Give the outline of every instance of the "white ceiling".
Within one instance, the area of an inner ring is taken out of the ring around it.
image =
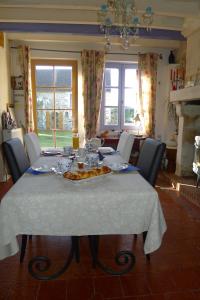
[[[0,22],[13,22],[46,23],[77,24],[98,24],[97,17],[97,12],[101,4],[106,2],[106,0],[27,0],[0,0]],[[197,20],[199,23],[200,15],[200,0],[136,0],[139,15],[143,13],[146,6],[151,5],[154,12],[154,19],[153,28],[175,30],[182,31],[188,21],[186,20]]]
[[[79,5],[83,4],[83,0],[72,0],[74,1],[68,0],[41,0],[43,1],[39,0],[0,0],[0,4],[12,5],[17,4],[22,4],[26,5],[33,4],[48,4],[67,5],[71,5],[73,1],[73,5]],[[99,5],[104,2],[102,1],[100,0],[84,0],[84,4],[88,6],[89,5]],[[165,2],[184,2],[186,3],[199,2],[199,0],[165,0]],[[148,3],[153,2],[149,0]],[[158,0],[157,0],[157,2],[161,2]],[[135,2],[139,2],[139,0],[138,1]]]
[[[97,23],[97,19],[96,12],[102,3],[107,2],[104,0],[72,0],[74,1],[66,0],[0,0],[0,21],[22,21],[26,19],[26,21],[33,21],[37,22],[42,21],[56,22],[86,24],[93,24]],[[154,28],[164,28],[168,29],[181,30],[186,17],[200,17],[200,0],[138,0],[136,1],[139,13],[143,12],[146,6],[151,5],[153,8],[155,15]]]

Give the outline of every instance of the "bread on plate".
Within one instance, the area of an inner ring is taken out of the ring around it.
[[[101,175],[107,174],[111,172],[111,169],[107,166],[103,166],[101,167],[97,167],[90,170],[84,171],[80,171],[72,172],[68,171],[63,174],[64,178],[66,178],[72,180],[80,180],[90,178]]]

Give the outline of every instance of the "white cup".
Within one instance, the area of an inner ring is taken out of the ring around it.
[[[63,147],[64,154],[68,156],[70,156],[72,154],[73,148],[70,146],[65,146],[67,147]]]
[[[99,155],[94,153],[89,153],[88,155],[87,153],[86,160],[89,165],[89,167],[93,167],[98,166],[99,160]]]
[[[86,149],[84,148],[79,148],[78,151],[78,156],[83,157],[87,156],[86,155]]]

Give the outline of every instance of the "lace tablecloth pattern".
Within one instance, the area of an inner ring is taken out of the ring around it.
[[[69,236],[96,235],[123,234],[139,234],[145,231],[148,231],[144,247],[144,251],[146,254],[154,251],[160,247],[163,235],[166,230],[166,224],[158,196],[154,188],[146,182],[138,172],[132,173],[114,174],[89,182],[74,184],[60,176],[54,174],[50,174],[35,176],[31,174],[24,174],[2,199],[0,206],[0,259],[13,255],[19,250],[16,236],[21,234],[34,235]],[[36,165],[46,164],[53,166],[57,158],[53,157],[47,158],[40,158]]]

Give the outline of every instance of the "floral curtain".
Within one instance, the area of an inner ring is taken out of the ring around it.
[[[25,130],[26,132],[30,132],[34,131],[34,127],[33,108],[32,94],[31,81],[31,72],[30,53],[30,49],[27,45],[22,45],[18,47],[19,53],[19,58],[22,72],[25,100]]]
[[[156,95],[157,73],[157,63],[159,55],[151,53],[146,53],[148,54],[139,54],[138,67],[139,84],[140,96],[140,113],[142,117],[143,121],[144,129],[146,135],[154,137],[155,125],[155,113]]]
[[[105,56],[104,52],[100,51],[90,50],[83,50],[81,54],[82,69],[83,83],[83,87],[84,109],[84,123],[86,136],[86,140],[96,136],[97,127],[100,110],[100,104],[102,95],[103,77],[104,72]]]

